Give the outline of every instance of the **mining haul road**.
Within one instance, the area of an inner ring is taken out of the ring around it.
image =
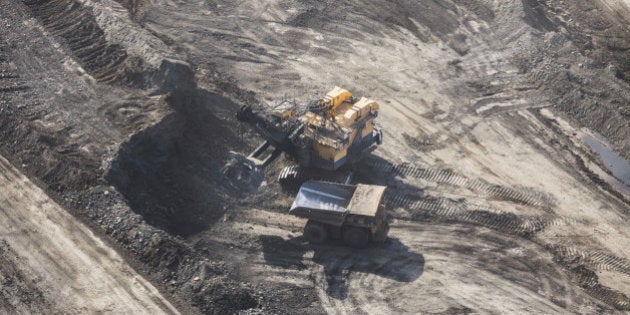
[[[86,313],[175,314],[179,313],[153,286],[137,273],[111,248],[63,209],[5,159],[0,156],[0,261],[4,267],[1,276],[0,313]],[[10,295],[3,291],[14,291]]]

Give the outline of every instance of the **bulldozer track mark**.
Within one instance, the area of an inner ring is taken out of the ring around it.
[[[629,275],[628,271],[628,261],[622,258],[598,251],[586,251],[571,247],[555,246],[550,248],[558,262],[564,265],[570,272],[575,282],[585,289],[589,295],[610,305],[621,311],[626,311],[630,310],[630,298],[625,294],[604,286],[600,284],[597,275],[588,267],[600,270],[613,270],[619,272],[623,275]]]
[[[7,79],[18,78],[21,77],[17,74],[9,72],[0,72],[0,79]],[[0,58],[0,62],[2,60],[1,56]]]
[[[560,260],[565,261],[577,261],[598,270],[615,271],[623,274],[630,277],[630,262],[626,259],[619,257],[600,251],[586,251],[571,247],[556,246],[552,248]]]
[[[26,90],[30,88],[26,83],[20,80],[20,75],[13,73],[0,73],[0,93],[14,92]],[[0,70],[2,67],[0,65]]]
[[[25,90],[30,88],[24,81],[20,79],[20,75],[14,72],[15,70],[8,65],[9,59],[6,54],[6,47],[2,43],[2,38],[0,38],[0,93],[15,92]]]
[[[484,194],[496,199],[508,201],[549,209],[555,205],[553,198],[543,193],[530,188],[512,188],[488,183],[478,179],[470,179],[464,176],[457,174],[451,170],[445,169],[434,169],[417,167],[406,163],[400,164],[394,164],[384,161],[380,161],[368,160],[368,164],[372,167],[383,172],[392,174],[395,176],[401,176],[421,179],[429,181],[467,188]]]
[[[51,34],[61,38],[84,69],[100,82],[107,83],[114,83],[119,79],[121,73],[125,70],[128,54],[120,45],[108,43],[105,34],[89,11],[81,4],[73,0],[53,0],[51,1],[24,1],[31,11],[42,23]]]
[[[509,234],[524,236],[535,234],[542,231],[551,226],[583,224],[588,223],[571,218],[521,217],[511,213],[498,212],[494,210],[480,208],[465,203],[461,204],[446,199],[432,198],[419,198],[391,193],[385,195],[386,205],[396,207],[402,207],[412,212],[412,219],[451,221],[478,225]],[[599,251],[585,251],[569,247],[556,247],[553,251],[556,257],[571,264],[577,262],[592,268],[600,270],[615,271],[630,277],[630,262],[623,258]],[[586,290],[589,295],[610,305],[619,310],[630,310],[630,299],[624,294],[599,284],[597,277],[583,275],[574,270],[576,281]]]
[[[483,226],[506,233],[524,236],[534,234],[542,231],[551,226],[578,224],[578,220],[567,218],[527,217],[517,216],[516,214],[489,209],[479,207],[465,203],[459,203],[441,198],[417,198],[407,195],[391,193],[386,193],[384,200],[387,205],[394,208],[398,207],[403,208],[411,212],[413,217],[434,220],[451,220],[459,222],[475,224]]]
[[[302,184],[303,183],[308,180],[319,180],[337,183],[345,183],[348,174],[340,173],[335,173],[316,171],[297,165],[291,165],[283,168],[278,176],[278,181],[285,190],[293,192],[293,191],[297,192]]]

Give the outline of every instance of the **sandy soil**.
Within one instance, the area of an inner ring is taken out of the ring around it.
[[[11,269],[11,273],[5,273],[1,276],[2,284],[0,311],[4,313],[64,313],[68,314],[91,313],[132,313],[136,314],[179,313],[152,285],[130,267],[123,258],[96,236],[85,226],[77,221],[9,163],[6,159],[0,157],[0,188],[0,198],[2,241],[0,249],[4,268]],[[15,299],[12,290],[23,291],[23,295]]]
[[[627,186],[611,175],[597,155],[581,140],[584,134],[602,133],[622,157],[630,158],[629,20],[630,5],[625,1],[424,1],[317,1],[266,0],[241,2],[213,1],[54,1],[2,2],[0,117],[0,152],[46,188],[47,193],[77,218],[93,223],[95,232],[119,245],[121,254],[184,312],[365,313],[619,313],[630,310],[630,233],[627,228],[630,205]],[[219,170],[229,149],[247,151],[259,142],[253,131],[235,122],[234,113],[240,104],[268,105],[283,97],[304,101],[318,97],[336,84],[379,101],[382,108],[379,121],[386,137],[383,145],[355,168],[357,180],[388,185],[387,200],[392,215],[391,239],[382,246],[359,252],[336,244],[309,247],[300,236],[304,222],[285,214],[292,198],[272,182],[278,170],[288,162],[281,159],[268,169],[269,185],[247,198],[232,198],[222,186]],[[28,311],[55,304],[44,287],[13,277],[17,294],[3,294],[5,304]],[[30,272],[9,260],[8,275]],[[20,251],[4,242],[2,260]],[[31,304],[16,303],[23,297],[33,300]]]

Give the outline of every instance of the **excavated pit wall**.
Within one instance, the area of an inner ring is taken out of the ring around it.
[[[216,116],[213,112],[219,110],[228,113],[237,106],[229,99],[203,90],[183,92],[176,92],[167,97],[167,102],[176,110],[158,124],[135,134],[122,145],[105,178],[125,195],[132,209],[143,216],[147,222],[174,234],[185,236],[195,234],[206,228],[223,215],[227,206],[223,200],[226,194],[222,188],[220,171],[227,151],[235,147],[232,143],[238,143],[238,129],[225,126],[226,121]]]
[[[19,89],[3,89],[0,93],[2,104],[0,119],[2,124],[0,152],[46,189],[53,198],[108,239],[130,259],[130,263],[174,299],[174,303],[188,312],[228,313],[257,307],[261,298],[255,295],[251,287],[229,277],[220,263],[210,255],[199,253],[178,235],[189,235],[207,227],[224,213],[223,195],[217,177],[226,149],[237,137],[234,130],[225,127],[237,106],[230,99],[197,87],[191,67],[174,54],[161,51],[163,44],[129,19],[127,11],[117,3],[63,0],[14,2],[4,8],[17,21],[10,24],[29,23],[42,26],[29,29],[27,33],[11,33],[10,40],[15,43],[1,51],[2,70],[21,80]],[[33,69],[42,68],[60,73],[59,77],[46,78],[51,82],[37,82]],[[41,60],[19,55],[31,51],[46,55],[48,63],[32,63]],[[94,121],[82,121],[84,115],[94,115]],[[66,60],[64,64],[55,62],[56,58]]]
[[[156,84],[156,77],[161,76],[158,72],[164,60],[176,58],[175,54],[171,53],[164,43],[138,25],[130,22],[128,10],[115,1],[65,0],[42,1],[38,0],[27,0],[23,2],[30,8],[32,13],[52,35],[63,39],[62,43],[82,67],[99,82],[110,84],[116,84],[146,89]]]

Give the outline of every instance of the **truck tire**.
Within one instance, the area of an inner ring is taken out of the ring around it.
[[[359,227],[349,226],[343,227],[342,236],[345,244],[352,247],[359,248],[364,248],[368,245],[370,238],[370,234],[368,229]]]
[[[315,221],[309,220],[305,226],[303,234],[305,239],[309,242],[313,244],[321,244],[325,242],[328,238],[328,230],[325,224]]]
[[[381,130],[379,129],[377,130],[376,141],[377,145],[381,145],[383,141],[383,135]]]
[[[384,242],[387,238],[387,237],[389,230],[389,224],[386,220],[385,222],[384,220],[383,225],[379,231],[374,235],[373,240],[377,242]]]

